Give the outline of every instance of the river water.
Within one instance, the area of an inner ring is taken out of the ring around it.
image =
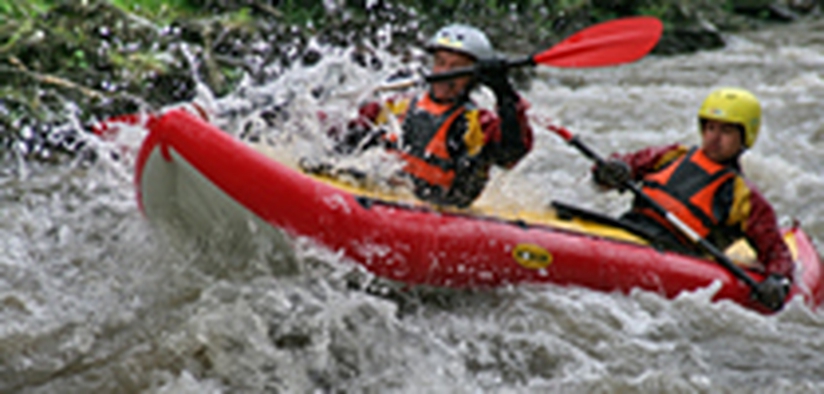
[[[295,241],[293,256],[264,242],[253,254],[207,253],[201,248],[172,245],[138,212],[132,180],[134,154],[146,130],[125,130],[116,141],[88,140],[101,155],[94,164],[57,165],[26,161],[8,162],[0,180],[0,392],[43,393],[135,392],[156,393],[372,392],[474,393],[556,392],[708,392],[815,393],[824,391],[824,314],[795,300],[777,315],[763,316],[728,302],[711,303],[713,286],[668,300],[651,293],[612,294],[571,287],[518,287],[476,292],[431,291],[403,302],[348,288],[349,278],[359,270],[330,251]],[[481,202],[506,207],[541,206],[560,199],[616,215],[628,205],[628,196],[594,191],[586,174],[590,164],[556,136],[540,128],[548,119],[565,126],[603,153],[671,142],[698,143],[696,111],[705,95],[716,86],[735,85],[753,90],[764,106],[764,125],[756,146],[744,157],[744,170],[774,205],[783,225],[796,219],[818,241],[824,238],[824,117],[824,21],[814,21],[733,36],[724,50],[669,57],[648,57],[633,65],[593,70],[540,69],[525,97],[530,101],[537,142],[532,153],[510,172],[497,172]],[[322,62],[318,68],[292,70],[280,83],[316,83],[333,68],[350,77],[346,86],[362,87],[375,77],[343,62],[331,66]],[[254,102],[239,91],[231,100],[215,100],[213,110],[226,113]],[[342,90],[330,91],[325,105],[352,106],[359,97]],[[282,274],[285,259],[299,262],[299,273]],[[239,115],[221,119],[225,128],[237,127]],[[283,100],[272,86],[271,101]]]

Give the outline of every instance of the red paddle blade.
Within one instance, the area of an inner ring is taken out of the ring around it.
[[[538,64],[556,67],[599,67],[631,62],[639,59],[651,51],[658,41],[663,31],[663,25],[659,19],[652,17],[629,17],[601,23],[590,27],[576,33],[547,50],[534,56],[533,61]]]

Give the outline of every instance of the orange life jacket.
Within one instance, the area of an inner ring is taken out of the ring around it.
[[[729,195],[719,192],[723,185],[734,180],[740,174],[731,167],[713,162],[699,148],[692,148],[688,153],[667,165],[661,170],[644,178],[642,190],[650,197],[689,226],[700,236],[706,238],[712,233],[725,226],[733,204],[732,187],[723,189],[729,191]],[[638,203],[636,210],[654,219],[677,234],[679,234],[666,219],[642,203]]]
[[[456,162],[449,149],[449,137],[459,133],[462,137],[462,149],[469,155],[476,155],[485,141],[478,119],[478,111],[471,103],[449,104],[436,103],[426,93],[411,100],[408,105],[395,105],[403,112],[396,114],[403,121],[400,142],[395,135],[389,137],[395,144],[396,151],[405,161],[404,171],[418,180],[444,191],[451,189],[455,181],[456,171]]]

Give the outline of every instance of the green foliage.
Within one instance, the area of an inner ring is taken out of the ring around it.
[[[288,24],[303,26],[314,24],[322,23],[325,15],[325,9],[322,1],[294,0],[285,0],[277,7],[283,14],[284,22]]]
[[[70,62],[76,67],[81,69],[85,69],[89,67],[89,64],[84,51],[78,48],[73,51]]]
[[[0,0],[0,20],[8,20],[23,19],[43,12],[48,9],[52,2],[43,0],[31,0],[27,1],[11,0]]]
[[[156,55],[148,53],[137,52],[135,53],[125,55],[117,53],[112,53],[109,58],[115,67],[126,71],[135,75],[146,75],[155,72],[163,72],[167,70],[166,64]]]
[[[189,0],[108,0],[114,5],[125,10],[154,20],[160,23],[165,23],[182,16],[198,15],[202,12]]]
[[[191,0],[104,0],[124,10],[152,19],[156,19],[160,22],[170,20],[176,17],[190,15],[197,15],[202,13]],[[22,19],[43,13],[57,5],[71,0],[0,0],[0,20],[17,19]]]
[[[668,16],[671,11],[670,9],[672,5],[669,1],[663,1],[657,4],[653,4],[646,6],[639,7],[638,12],[641,15],[651,16],[656,17],[663,20]]]

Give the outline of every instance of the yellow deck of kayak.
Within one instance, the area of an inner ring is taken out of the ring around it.
[[[492,207],[476,204],[468,208],[462,209],[432,205],[416,199],[410,191],[397,188],[392,189],[382,188],[367,188],[363,183],[348,179],[343,179],[321,174],[303,173],[318,181],[354,195],[385,203],[417,207],[424,207],[441,212],[490,217],[505,221],[535,226],[544,226],[562,230],[644,245],[649,245],[648,241],[626,230],[605,224],[595,222],[576,217],[569,218],[561,218],[554,209],[550,208],[539,211],[529,211],[521,210],[517,212],[496,210]],[[745,240],[741,239],[725,250],[726,254],[739,265],[749,267],[758,265],[755,252]],[[252,147],[274,160],[278,160],[278,153],[268,146],[257,143],[251,143]],[[784,238],[793,256],[797,257],[796,243],[792,232],[786,232]]]

